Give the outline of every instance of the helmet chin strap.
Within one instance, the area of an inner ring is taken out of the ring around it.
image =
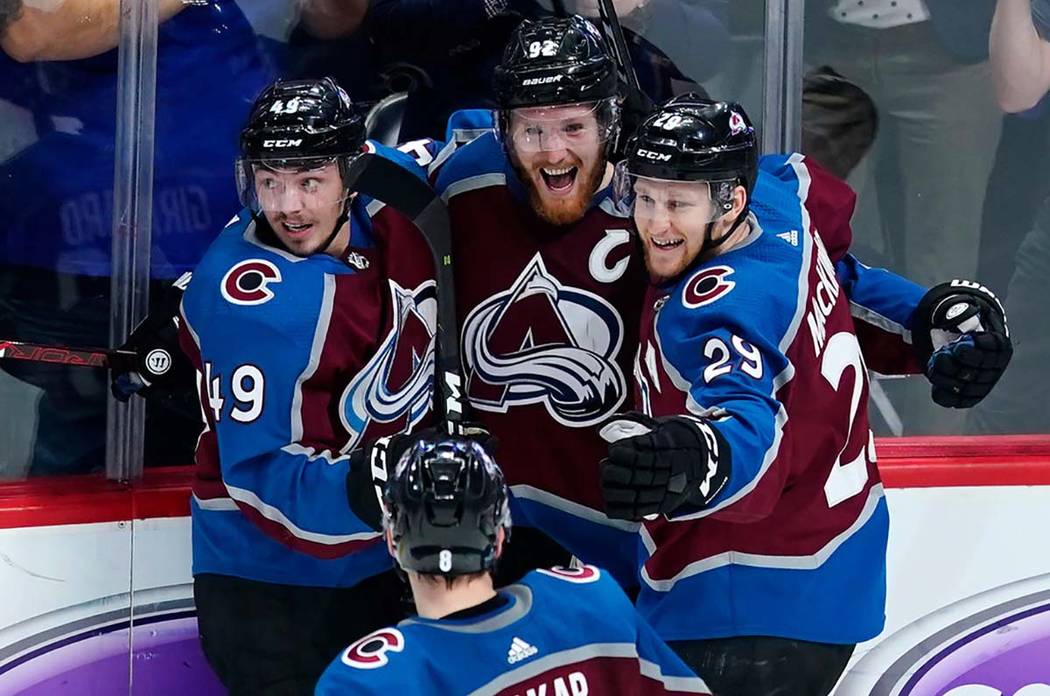
[[[353,196],[349,194],[344,201],[340,215],[335,222],[332,230],[318,250],[322,253],[327,252],[342,226],[347,222],[350,213],[351,203]]]
[[[748,210],[746,206],[741,212],[727,232],[715,240],[712,235],[715,223],[715,220],[706,224],[704,241],[697,255],[699,257],[710,251],[716,250],[724,244],[747,218]]]

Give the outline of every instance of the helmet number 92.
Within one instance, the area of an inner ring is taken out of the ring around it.
[[[550,57],[557,55],[558,44],[550,39],[542,41],[533,41],[529,46],[529,58],[537,58],[541,56]]]
[[[683,118],[679,115],[666,112],[657,117],[653,124],[654,127],[661,127],[667,130],[672,130],[676,127],[681,124]]]

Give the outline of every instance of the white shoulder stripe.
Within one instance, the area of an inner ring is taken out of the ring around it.
[[[290,532],[297,538],[302,540],[325,545],[335,545],[358,541],[367,541],[380,537],[382,533],[373,531],[344,535],[335,535],[306,531],[297,526],[279,509],[262,501],[254,492],[233,486],[227,483],[226,488],[231,498],[254,509],[265,518],[279,524]]]
[[[506,185],[506,174],[499,172],[491,172],[474,176],[452,183],[442,194],[443,201],[447,204],[452,197],[464,193],[483,188]]]

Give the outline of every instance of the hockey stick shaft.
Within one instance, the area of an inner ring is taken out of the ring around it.
[[[450,424],[450,429],[466,417],[467,404],[462,396],[463,381],[460,369],[459,341],[452,260],[452,246],[449,216],[443,202],[426,182],[392,161],[372,152],[365,152],[355,158],[348,171],[348,178],[353,189],[388,205],[411,220],[427,241],[435,263],[437,294],[437,314],[435,376],[436,382],[435,405],[438,416]]]
[[[637,93],[643,94],[628,49],[621,25],[612,0],[598,0],[598,6],[603,30],[611,45],[621,78],[627,89]]]
[[[73,347],[0,339],[0,359],[18,360],[83,367],[108,368],[132,362],[136,359],[136,354],[132,351],[77,347]]]

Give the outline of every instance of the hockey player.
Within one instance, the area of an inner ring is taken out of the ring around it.
[[[350,455],[365,441],[414,427],[429,410],[434,357],[435,288],[430,254],[417,228],[382,202],[353,193],[345,179],[351,159],[365,147],[423,176],[410,157],[365,141],[363,120],[345,92],[329,79],[275,83],[258,97],[242,135],[237,177],[244,208],[219,235],[195,271],[182,299],[180,343],[196,369],[205,427],[198,444],[192,502],[194,590],[203,649],[210,663],[232,694],[309,694],[327,663],[351,640],[403,617],[400,588],[379,533],[346,506],[356,485],[374,499],[368,474],[352,467]]]
[[[943,405],[970,406],[989,391],[1005,367],[1011,351],[1003,311],[995,297],[978,284],[955,281],[928,290],[881,270],[865,267],[846,253],[854,195],[844,184],[797,155],[764,157],[759,165],[754,130],[741,107],[687,95],[668,102],[642,124],[617,172],[617,189],[633,213],[651,280],[635,374],[639,412],[622,415],[605,424],[601,433],[611,443],[601,471],[605,508],[612,517],[642,521],[639,611],[717,694],[828,694],[858,642],[877,636],[884,623],[887,511],[868,423],[868,378],[858,339],[860,333],[877,372],[923,371],[933,383],[934,398]]]
[[[567,562],[567,558],[527,527],[539,527],[593,563],[610,563],[623,545],[632,543],[636,525],[603,516],[596,463],[606,448],[592,428],[624,406],[645,279],[641,258],[634,253],[627,216],[614,207],[609,184],[613,170],[606,156],[618,134],[619,97],[614,63],[600,34],[589,21],[575,17],[523,22],[515,32],[496,73],[498,127],[460,148],[442,164],[435,186],[449,206],[454,238],[457,304],[461,323],[466,392],[478,420],[502,441],[500,455],[513,494],[515,518],[520,522],[502,571],[511,578],[528,568]],[[633,575],[633,562],[613,570],[621,577]]]
[[[510,527],[507,492],[501,471],[479,445],[461,439],[418,442],[398,463],[385,491],[387,546],[410,583],[419,616],[377,631],[351,644],[328,668],[317,685],[318,696],[408,693],[420,696],[449,694],[579,696],[607,694],[708,694],[708,689],[641,619],[615,581],[594,566],[531,571],[520,583],[495,591],[491,572],[502,552]]]

